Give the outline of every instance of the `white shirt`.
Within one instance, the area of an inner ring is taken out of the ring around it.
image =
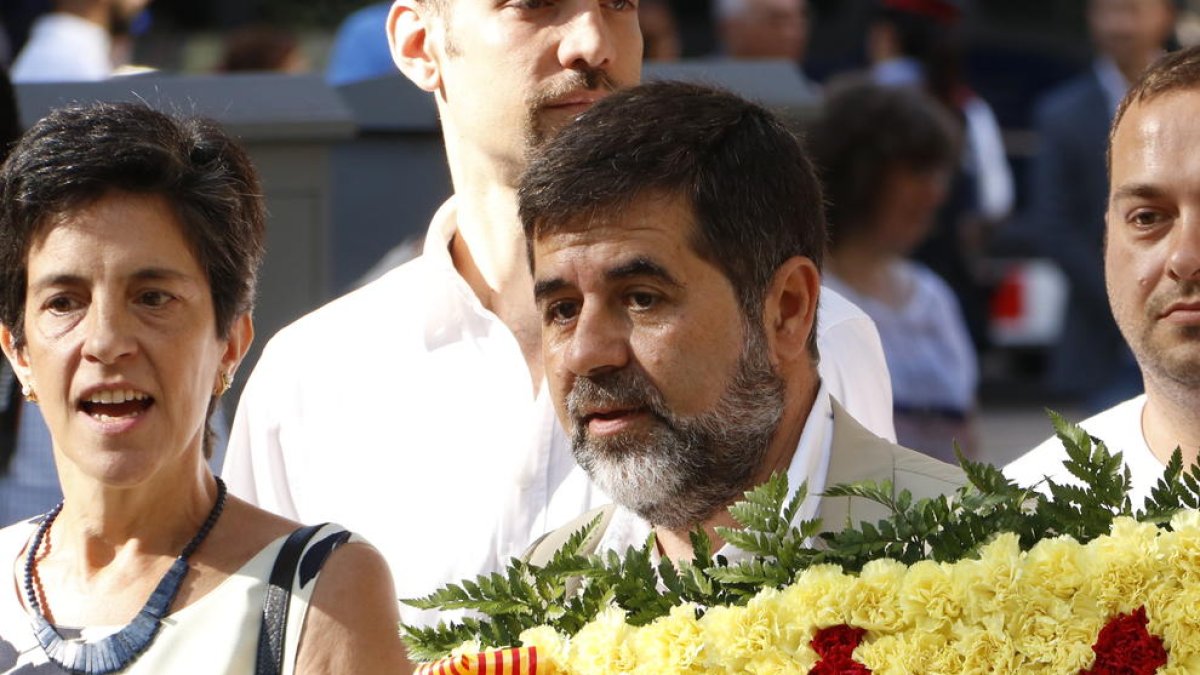
[[[14,62],[11,72],[13,83],[92,81],[107,79],[113,72],[111,37],[105,27],[72,14],[64,13],[49,13],[38,18],[32,26],[29,38]]]
[[[806,497],[792,522],[794,526],[816,517],[820,499],[819,494],[824,491],[828,471],[833,432],[833,414],[826,386],[822,384],[811,409],[787,472],[789,499],[802,484],[807,484]],[[611,550],[622,554],[630,547],[639,548],[644,545],[653,528],[650,523],[623,506],[616,505],[608,526],[597,545],[597,554]],[[750,555],[728,542],[713,554],[720,555],[735,563],[749,558]],[[657,550],[652,548],[651,557],[655,565],[661,559]]]
[[[538,534],[608,500],[578,474],[545,386],[535,395],[524,357],[512,332],[482,304],[454,267],[447,248],[455,232],[456,209],[452,198],[435,214],[423,255],[284,328],[268,343],[243,392],[232,430],[223,473],[232,492],[264,508],[303,522],[340,521],[369,539],[389,562],[400,598],[422,597],[445,584],[496,570]],[[402,618],[409,623],[429,623],[437,615],[401,605]]]
[[[881,339],[891,378],[892,394],[897,404],[911,408],[941,408],[965,412],[973,409],[978,378],[977,358],[956,298],[947,284],[924,265],[901,259],[895,266],[896,283],[905,289],[908,300],[898,307],[857,292],[834,274],[825,274],[825,284],[843,294],[873,319]]]
[[[893,418],[893,389],[881,336],[874,321],[855,304],[834,289],[825,284],[821,289],[817,322],[817,340],[820,357],[818,367],[823,386],[861,425],[879,437],[895,442],[896,434]]]
[[[454,267],[447,248],[455,232],[456,211],[453,197],[435,214],[422,255],[377,280],[317,310],[284,329],[269,342],[248,381],[234,421],[223,473],[233,493],[267,509],[302,522],[338,521],[371,541],[389,562],[401,598],[424,596],[442,585],[499,569],[510,557],[519,555],[538,536],[609,500],[575,464],[544,383],[535,396],[525,360],[511,331],[481,303]],[[821,373],[834,366],[846,400],[857,402],[876,433],[890,432],[890,392],[881,347],[869,320],[843,300],[823,298],[821,320],[830,307],[834,316],[820,332]],[[416,625],[436,620],[436,614],[401,605],[402,620]],[[887,429],[875,429],[884,417]]]
[[[1143,433],[1142,417],[1146,399],[1144,394],[1118,404],[1080,423],[1089,434],[1103,441],[1110,452],[1122,452],[1124,465],[1130,470],[1131,480],[1130,500],[1135,509],[1140,509],[1163,474],[1165,466],[1150,450]],[[1031,486],[1048,477],[1061,484],[1080,484],[1063,466],[1067,458],[1065,449],[1057,437],[1053,436],[1004,468],[1004,474],[1021,486]]]

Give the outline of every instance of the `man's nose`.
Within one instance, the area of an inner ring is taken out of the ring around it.
[[[619,369],[627,365],[629,358],[628,332],[626,323],[612,313],[598,307],[591,309],[585,307],[578,318],[572,334],[567,356],[567,366],[573,374],[580,376],[592,376]]]
[[[85,333],[83,347],[83,355],[86,359],[106,364],[112,364],[123,358],[136,352],[137,344],[132,327],[133,320],[122,301],[98,299],[92,302],[88,309],[84,322]]]
[[[562,25],[562,34],[558,49],[558,57],[562,67],[577,70],[606,68],[615,57],[615,49],[603,9],[595,3],[588,2]]]

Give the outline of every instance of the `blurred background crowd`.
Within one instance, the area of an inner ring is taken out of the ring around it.
[[[1200,0],[640,0],[647,63],[757,61],[797,75],[778,82],[812,105],[800,122],[829,191],[831,238],[826,280],[876,319],[891,370],[899,441],[944,457],[951,453],[949,438],[959,439],[970,454],[1000,464],[1033,446],[1049,432],[1040,408],[1052,406],[1078,418],[1136,394],[1141,386],[1136,365],[1115,328],[1104,290],[1101,257],[1106,187],[1104,148],[1109,121],[1128,83],[1163,51],[1200,41]],[[0,3],[0,59],[20,91],[23,84],[135,77],[147,71],[192,76],[263,70],[319,78],[336,88],[380,78],[398,80],[382,28],[390,3],[277,0],[5,0]],[[388,228],[386,203],[362,205],[383,234],[371,252],[337,273],[326,294],[345,292],[354,280],[397,264],[420,247],[402,228]],[[18,481],[47,468],[7,466],[0,488],[12,494]],[[17,395],[0,372],[0,405],[20,405]],[[427,222],[431,209],[410,215],[415,223]],[[15,129],[16,109],[10,105],[6,124]],[[260,326],[261,342],[274,331]]]

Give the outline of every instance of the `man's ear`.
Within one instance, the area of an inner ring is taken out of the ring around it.
[[[32,376],[25,350],[16,348],[14,336],[7,326],[0,325],[0,349],[8,360],[21,383],[32,385]]]
[[[763,322],[770,352],[777,365],[784,365],[802,359],[812,359],[809,344],[810,335],[816,330],[816,317],[820,291],[820,271],[810,258],[796,255],[784,262],[776,271],[764,300]]]
[[[400,71],[419,87],[428,92],[435,92],[441,87],[440,66],[430,38],[434,24],[433,10],[418,0],[395,0],[390,11],[387,21],[387,35],[393,59]]]

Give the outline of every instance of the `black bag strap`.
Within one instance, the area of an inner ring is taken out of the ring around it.
[[[293,582],[301,556],[308,542],[324,524],[301,527],[291,533],[280,550],[271,573],[265,598],[258,644],[255,675],[278,675],[282,673],[288,610]]]

